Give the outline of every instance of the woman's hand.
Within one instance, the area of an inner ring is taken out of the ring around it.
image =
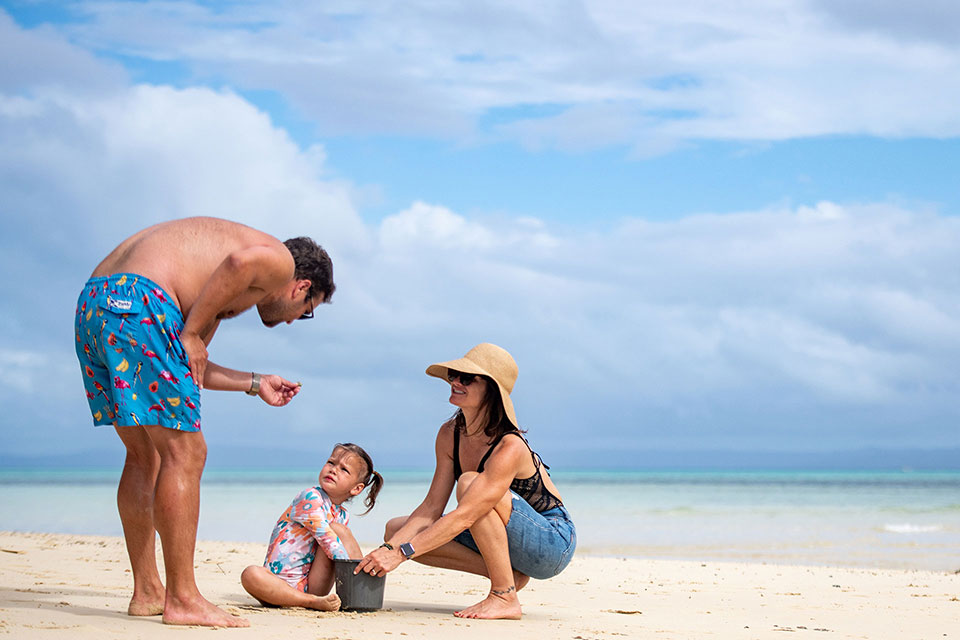
[[[405,559],[398,549],[391,550],[385,547],[379,547],[366,555],[360,562],[354,572],[355,575],[362,571],[372,576],[384,576],[402,563]]]

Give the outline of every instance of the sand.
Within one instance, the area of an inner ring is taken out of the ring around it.
[[[919,640],[960,637],[960,574],[938,572],[634,559],[578,556],[563,574],[549,581],[533,581],[520,595],[525,613],[521,621],[477,621],[456,619],[451,613],[484,597],[488,585],[482,578],[406,563],[387,577],[384,610],[370,613],[321,613],[299,609],[268,609],[260,607],[240,587],[239,574],[246,565],[260,563],[264,549],[260,543],[199,542],[196,557],[198,583],[209,600],[250,620],[251,628],[215,630],[162,625],[160,617],[135,618],[125,615],[132,582],[122,539],[110,537],[0,532],[0,635],[16,639],[69,637],[81,640],[178,638],[211,633],[247,638],[312,640],[386,638],[506,638],[520,640],[651,638],[708,638],[739,639],[796,637]]]

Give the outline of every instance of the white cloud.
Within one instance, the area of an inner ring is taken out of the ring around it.
[[[214,213],[282,236],[307,233],[331,249],[339,288],[333,305],[318,310],[317,319],[268,333],[252,315],[224,324],[212,347],[215,359],[233,367],[275,371],[308,383],[291,413],[253,410],[229,397],[204,402],[211,440],[258,443],[266,430],[278,442],[290,434],[359,432],[375,442],[396,442],[395,434],[434,426],[448,411],[441,383],[421,374],[427,363],[460,355],[480,340],[501,343],[516,355],[522,373],[516,391],[519,416],[547,446],[579,450],[586,434],[659,445],[729,444],[734,437],[754,447],[853,444],[955,446],[960,342],[960,220],[927,211],[881,203],[857,205],[828,202],[658,222],[630,219],[612,229],[563,229],[535,219],[467,215],[438,203],[417,202],[376,224],[364,224],[352,205],[353,184],[328,180],[323,148],[301,149],[262,112],[234,92],[138,85],[87,91],[59,81],[0,92],[0,207],[6,232],[0,238],[3,269],[0,354],[27,382],[2,397],[17,445],[26,447],[32,432],[14,427],[43,419],[45,442],[77,443],[76,424],[85,424],[83,391],[65,372],[75,369],[70,321],[76,292],[97,260],[125,236],[158,220]],[[531,91],[560,91],[567,58],[558,51],[538,63],[560,71],[542,74]],[[714,32],[722,50],[739,14],[736,8],[699,27]],[[495,41],[490,63],[508,76],[525,60],[502,60],[513,44]],[[528,17],[543,32],[570,35],[569,25]],[[416,56],[399,53],[411,74],[431,82]],[[504,77],[502,86],[487,86],[483,104],[494,104],[512,78]],[[435,44],[429,33],[412,32],[413,51]],[[41,385],[30,362],[56,363]],[[759,30],[772,18],[763,13],[742,28]],[[618,39],[642,28],[624,19]],[[606,26],[580,35],[586,48]],[[81,35],[96,40],[97,21]],[[466,39],[463,54],[483,44]]]
[[[333,241],[343,250],[355,250],[368,240],[353,206],[347,185],[322,180],[322,151],[302,151],[262,113],[232,93],[198,89],[181,90],[143,85],[94,98],[61,92],[39,92],[35,97],[0,97],[0,130],[6,145],[0,161],[0,185],[8,196],[4,205],[14,229],[29,239],[47,236],[74,256],[85,242],[103,254],[124,235],[161,220],[196,215],[219,215],[273,231],[277,236],[312,235]]]
[[[522,114],[481,134],[518,140],[528,145],[578,149],[616,144],[632,145],[641,155],[666,150],[687,139],[770,140],[837,134],[940,137],[960,135],[960,116],[954,106],[960,99],[960,40],[949,37],[952,10],[938,0],[916,3],[811,3],[804,0],[767,0],[736,4],[688,0],[658,5],[589,0],[546,5],[488,2],[446,7],[420,2],[367,6],[360,10],[334,5],[305,7],[300,3],[241,3],[215,11],[186,3],[100,3],[79,5],[87,20],[60,28],[85,47],[112,50],[161,62],[177,59],[200,77],[227,77],[236,87],[279,90],[328,133],[416,133],[470,140],[477,136],[478,117],[492,110],[507,111],[529,105],[560,105],[562,113],[535,117]]]
[[[254,443],[267,420],[279,438],[290,429],[339,433],[358,424],[374,441],[446,414],[442,391],[421,373],[428,362],[459,356],[473,344],[487,339],[510,348],[522,366],[517,389],[518,411],[531,426],[548,423],[565,445],[575,446],[581,424],[593,423],[598,433],[665,443],[725,442],[734,434],[758,444],[805,442],[818,428],[818,443],[862,443],[866,429],[877,444],[955,443],[944,424],[954,424],[959,381],[954,364],[960,354],[960,281],[955,277],[960,246],[960,220],[885,204],[856,206],[829,203],[654,222],[631,219],[608,231],[556,229],[539,219],[471,218],[441,205],[417,202],[373,227],[360,222],[349,201],[350,185],[325,181],[322,150],[301,151],[259,111],[232,93],[139,86],[93,99],[60,92],[4,99],[0,115],[0,187],[6,194],[4,268],[32,275],[4,281],[1,351],[16,355],[28,341],[51,362],[73,362],[69,322],[75,291],[98,258],[127,233],[158,220],[194,213],[214,213],[278,233],[307,231],[333,252],[339,291],[314,321],[268,333],[251,315],[224,325],[212,348],[215,358],[230,366],[273,370],[308,382],[310,390],[290,414],[254,412],[221,398],[208,402],[209,437]],[[78,380],[72,397],[66,380],[61,407],[49,419],[66,434],[85,411]],[[38,386],[7,398],[10,415],[27,416],[44,395]],[[840,408],[873,416],[849,424],[833,414]],[[37,282],[55,306],[37,315]],[[798,405],[818,427],[794,422]],[[909,423],[917,406],[923,406],[924,424]],[[746,407],[764,406],[762,423]]]
[[[84,48],[71,45],[52,27],[46,26],[28,30],[19,28],[6,12],[0,7],[0,92],[28,91],[37,87],[69,87],[72,91],[82,93],[96,93],[121,87],[127,82],[127,75],[120,65],[108,63],[98,59]]]
[[[666,223],[630,221],[608,234],[556,236],[550,249],[517,252],[506,243],[492,244],[488,239],[510,237],[509,230],[472,223],[446,209],[420,204],[381,225],[382,256],[370,255],[371,271],[381,268],[384,255],[397,252],[401,238],[411,260],[393,263],[392,277],[365,283],[387,297],[396,280],[420,281],[421,289],[404,288],[404,297],[417,296],[411,305],[431,309],[463,309],[456,324],[469,332],[487,329],[527,339],[532,334],[580,354],[583,362],[599,361],[624,383],[656,380],[661,393],[679,395],[736,387],[745,394],[753,384],[769,385],[771,372],[785,386],[797,386],[825,401],[892,402],[897,390],[926,368],[930,375],[942,375],[943,349],[956,350],[960,324],[953,313],[958,302],[956,283],[939,278],[955,268],[960,227],[955,220],[879,205],[859,207],[822,203],[815,206],[717,216],[704,215]],[[929,340],[904,333],[906,327],[919,323]],[[474,318],[477,298],[495,303]],[[606,379],[584,377],[577,384],[607,385]],[[704,372],[690,385],[689,369]],[[397,232],[399,218],[408,223]],[[432,273],[423,265],[439,265]],[[731,371],[739,381],[731,385]]]
[[[954,48],[960,39],[960,8],[951,0],[918,0],[908,3],[892,0],[815,0],[811,5],[846,27],[887,34],[913,42],[938,42]]]
[[[395,215],[387,217],[380,225],[380,236],[381,246],[388,250],[395,247],[412,244],[419,247],[432,248],[446,247],[459,249],[488,248],[494,245],[495,237],[493,233],[481,225],[469,222],[464,218],[443,207],[429,205],[422,202],[415,202],[410,208]]]

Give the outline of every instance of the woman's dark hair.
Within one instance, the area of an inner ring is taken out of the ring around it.
[[[355,455],[361,459],[366,466],[366,473],[361,475],[360,481],[368,488],[368,492],[364,502],[367,509],[362,515],[368,513],[373,507],[384,482],[382,475],[373,469],[373,463],[371,458],[367,452],[360,446],[352,443],[337,443],[333,449],[334,454],[339,449],[351,454]]]
[[[311,299],[318,300],[321,293],[323,297],[322,303],[329,303],[336,287],[333,281],[332,270],[332,262],[326,251],[309,237],[298,237],[285,240],[284,244],[293,256],[295,263],[295,279],[309,279],[312,284],[309,294]]]
[[[483,430],[491,442],[500,436],[510,431],[518,431],[525,434],[525,430],[514,425],[507,416],[503,404],[498,385],[492,378],[484,375],[477,376],[487,382],[485,394],[482,402],[481,409],[485,414],[486,420]],[[466,432],[466,421],[461,409],[458,409],[452,418],[454,422],[454,427],[464,433]]]

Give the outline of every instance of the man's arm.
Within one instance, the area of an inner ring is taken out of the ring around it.
[[[207,366],[205,388],[213,390],[248,392],[252,387],[253,372],[230,369],[208,361]],[[260,387],[257,395],[265,402],[273,406],[283,406],[290,402],[300,391],[301,385],[287,380],[277,375],[263,373],[260,377]]]
[[[220,313],[244,294],[251,291],[258,293],[246,306],[254,304],[268,294],[282,286],[293,277],[295,267],[292,256],[283,244],[277,241],[276,245],[257,245],[236,251],[227,256],[214,271],[204,285],[197,299],[189,310],[180,338],[186,352],[194,381],[199,388],[203,388],[208,355],[206,345],[212,337]]]

